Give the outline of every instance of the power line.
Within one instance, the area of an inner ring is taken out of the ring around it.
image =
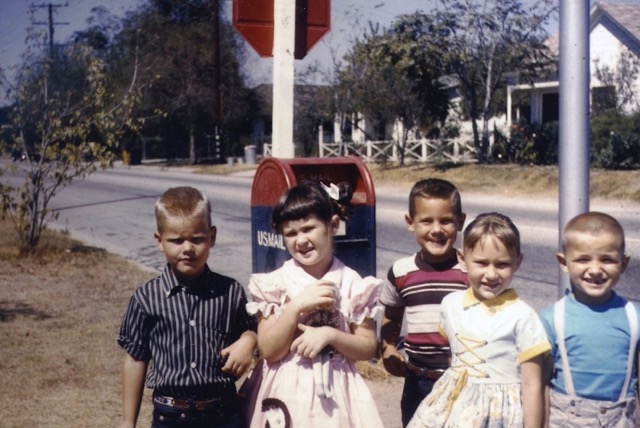
[[[45,3],[38,5],[33,5],[29,6],[33,9],[38,8],[48,8],[48,22],[33,22],[33,25],[49,25],[49,39],[50,57],[52,61],[54,57],[54,25],[69,25],[69,22],[54,22],[53,18],[53,14],[54,8],[68,7],[69,6],[68,2],[63,4],[54,4],[50,3],[46,4]]]

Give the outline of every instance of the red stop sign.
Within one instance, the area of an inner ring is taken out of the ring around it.
[[[272,56],[274,31],[274,0],[233,0],[233,26],[243,35],[245,39],[256,51],[260,56],[267,57]],[[294,58],[303,59],[308,52],[330,29],[330,0],[296,0],[296,36]]]

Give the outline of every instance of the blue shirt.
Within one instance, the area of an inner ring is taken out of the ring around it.
[[[614,402],[618,400],[626,376],[630,337],[630,327],[624,306],[628,302],[614,292],[612,298],[606,304],[590,306],[577,302],[572,295],[565,298],[565,342],[576,395],[581,398]],[[554,360],[554,372],[551,379],[551,386],[555,391],[566,394],[563,367],[553,320],[553,304],[541,311],[540,316],[552,346],[551,354]],[[637,372],[637,363],[633,370],[627,397],[636,396]],[[640,314],[638,305],[634,303],[637,314]]]

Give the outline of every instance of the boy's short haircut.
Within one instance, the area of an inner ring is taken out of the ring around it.
[[[517,255],[521,255],[520,236],[517,228],[510,218],[502,214],[493,212],[481,214],[468,224],[463,234],[463,247],[465,250],[475,248],[477,244],[487,237],[493,237],[500,241],[509,251],[513,251]]]
[[[162,194],[155,204],[155,212],[158,232],[160,231],[168,218],[186,218],[184,219],[194,218],[202,215],[206,216],[206,220],[209,227],[211,227],[211,205],[207,197],[202,192],[192,187],[185,186],[170,188]]]
[[[563,251],[565,251],[570,242],[571,233],[578,232],[594,235],[604,232],[608,232],[619,237],[621,245],[621,252],[624,253],[625,249],[625,236],[623,227],[615,218],[608,214],[594,211],[580,214],[571,219],[563,229],[562,244]]]
[[[462,215],[462,207],[460,194],[456,187],[449,181],[437,178],[429,178],[418,181],[414,184],[411,190],[409,198],[409,214],[412,219],[415,214],[415,201],[417,197],[423,197],[429,199],[443,199],[450,200],[455,209],[455,214],[459,216]]]

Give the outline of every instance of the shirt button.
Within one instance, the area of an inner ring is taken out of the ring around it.
[[[189,322],[190,326],[195,326],[196,324],[195,320],[190,320]]]
[[[190,364],[191,368],[196,368],[196,362],[193,362]]]
[[[607,409],[603,407],[600,408],[600,413],[604,415],[605,414],[606,414]]]

